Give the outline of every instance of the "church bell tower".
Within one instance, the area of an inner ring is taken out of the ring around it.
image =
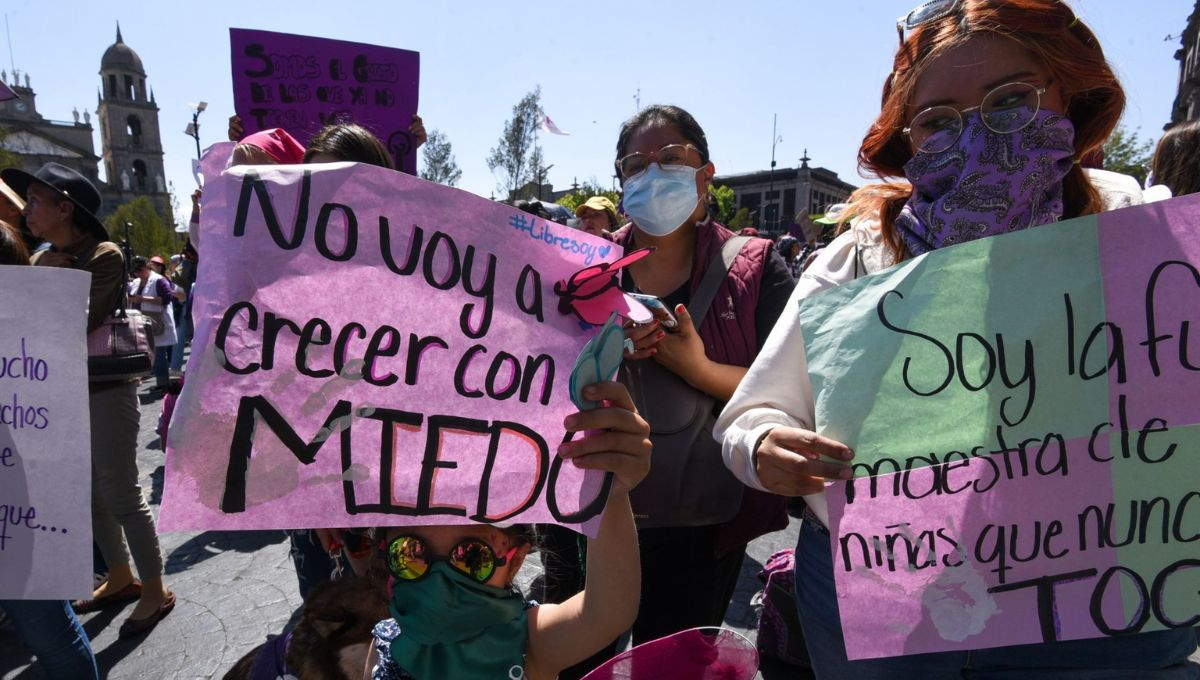
[[[112,208],[141,196],[147,196],[169,225],[173,220],[164,167],[157,107],[152,90],[147,94],[146,75],[141,59],[123,40],[118,23],[115,43],[104,52],[100,68],[101,83],[97,110],[101,135],[102,159],[108,186],[104,201]]]

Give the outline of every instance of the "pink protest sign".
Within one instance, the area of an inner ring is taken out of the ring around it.
[[[485,522],[549,522],[588,529],[596,521],[606,498],[605,476],[561,464],[554,451],[567,434],[561,423],[571,411],[568,384],[575,358],[594,332],[559,310],[553,284],[585,266],[615,260],[622,253],[612,244],[467,193],[373,166],[342,164],[236,167],[205,181],[200,247],[203,270],[195,291],[195,347],[170,432],[160,530],[235,529]]]
[[[352,42],[264,31],[230,28],[235,109],[241,118],[246,134],[277,127],[285,129],[305,145],[325,124],[350,121],[371,130],[384,144],[398,169],[415,175],[416,142],[408,132],[412,117],[418,110],[419,54],[413,51]]]
[[[1200,348],[1190,330],[1200,318],[1200,196],[1188,196],[945,248],[805,301],[800,309],[820,431],[855,450],[855,479],[828,487],[833,566],[849,658],[865,658],[1125,635],[1200,624],[1200,489],[1196,469],[1200,454]]]

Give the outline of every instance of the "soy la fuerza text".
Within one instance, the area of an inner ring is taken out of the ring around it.
[[[1027,339],[1015,344],[1001,332],[995,333],[994,340],[972,332],[956,332],[952,340],[946,341],[928,332],[901,326],[894,313],[904,300],[903,292],[890,290],[882,294],[876,306],[876,317],[884,328],[922,342],[929,357],[938,357],[944,364],[944,370],[922,375],[918,373],[913,355],[903,357],[902,382],[913,395],[929,397],[936,395],[954,384],[970,392],[989,389],[997,378],[1006,390],[1017,391],[1000,402],[999,414],[1005,425],[1016,426],[1027,418],[1035,405],[1038,385],[1033,342]],[[1200,372],[1200,357],[1191,359],[1189,343],[1190,320],[1179,320],[1178,329],[1163,329],[1156,298],[1166,276],[1177,275],[1200,289],[1200,270],[1186,261],[1168,260],[1156,265],[1144,286],[1144,318],[1145,338],[1138,343],[1145,351],[1146,361],[1155,379],[1162,376],[1165,362],[1177,363],[1178,368],[1191,372]],[[1090,330],[1077,328],[1075,308],[1070,293],[1063,293],[1066,348],[1066,374],[1087,381],[1105,377],[1111,372],[1118,385],[1128,381],[1127,331],[1112,321],[1095,323]],[[968,375],[967,356],[982,356],[981,375]],[[1176,352],[1163,353],[1159,345],[1175,345]]]

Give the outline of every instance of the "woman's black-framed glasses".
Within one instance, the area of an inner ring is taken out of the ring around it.
[[[1022,82],[1014,82],[1002,85],[989,92],[978,107],[972,107],[961,111],[951,106],[936,106],[927,108],[918,113],[902,131],[916,150],[928,153],[938,153],[952,147],[965,129],[963,115],[976,110],[980,111],[982,122],[990,130],[999,134],[1011,134],[1027,127],[1034,119],[1040,108],[1040,100],[1048,88]]]
[[[514,545],[506,554],[498,556],[490,545],[481,539],[467,538],[455,545],[447,555],[433,555],[424,540],[414,535],[400,535],[387,542],[381,542],[380,547],[384,552],[388,570],[395,578],[406,581],[415,581],[424,577],[434,562],[445,561],[453,568],[480,583],[484,583],[491,578],[497,567],[505,566],[518,548]]]
[[[689,158],[696,157],[698,160],[701,156],[699,149],[691,144],[669,144],[648,155],[640,152],[635,152],[617,160],[616,165],[622,179],[626,180],[646,170],[652,162],[656,162],[660,167],[673,165],[678,166],[687,165]]]

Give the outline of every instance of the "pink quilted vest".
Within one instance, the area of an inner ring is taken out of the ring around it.
[[[729,274],[719,289],[699,331],[709,358],[720,363],[749,367],[756,355],[758,340],[756,331],[755,314],[765,262],[771,244],[767,239],[753,238],[742,249],[734,261]],[[724,242],[733,237],[734,233],[712,220],[697,225],[695,254],[689,288],[689,297],[694,295],[714,255]],[[613,234],[613,240],[628,251],[633,246],[632,227],[628,225]]]

